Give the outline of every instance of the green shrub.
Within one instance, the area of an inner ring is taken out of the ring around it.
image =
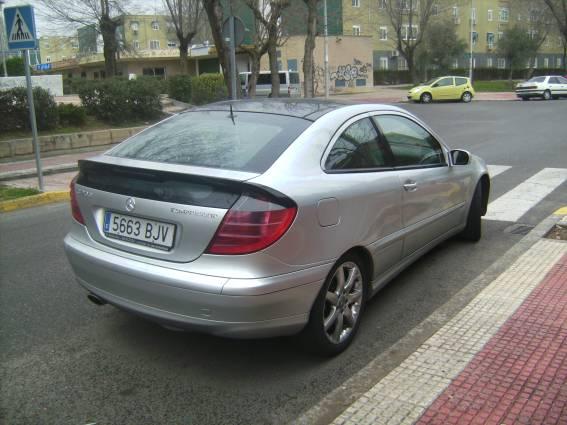
[[[6,67],[8,76],[25,76],[25,71],[23,58],[18,56],[19,57],[12,57],[6,59]],[[0,62],[0,75],[4,77],[4,68],[3,63]]]
[[[0,91],[0,118],[0,131],[6,131],[26,129],[31,129],[29,117],[29,111],[27,97],[27,90],[23,87],[19,87],[8,90]],[[56,128],[59,120],[57,105],[49,92],[39,87],[33,89],[34,102],[37,126],[39,130],[46,130]]]
[[[190,103],[192,99],[191,98],[192,93],[191,77],[187,75],[178,75],[172,77],[168,79],[168,88],[167,92],[170,98],[175,99],[182,102]]]
[[[88,83],[86,79],[74,77],[75,78],[64,78],[63,81],[63,91],[64,95],[75,94],[79,93],[79,88],[83,86],[84,84]]]
[[[192,91],[192,103],[198,105],[212,102],[227,98],[227,91],[223,76],[220,74],[203,74],[197,77],[193,77],[191,81]]]
[[[87,113],[103,121],[116,124],[132,120],[146,120],[156,118],[161,114],[160,93],[161,84],[153,78],[141,78],[129,81],[121,78],[114,78],[97,81],[88,81],[79,88],[79,96]]]
[[[85,124],[86,120],[86,111],[84,107],[80,106],[76,106],[72,104],[58,104],[59,121],[62,126],[81,126]]]

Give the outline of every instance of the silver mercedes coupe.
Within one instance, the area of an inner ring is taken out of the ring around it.
[[[66,253],[77,278],[95,304],[107,304],[154,320],[169,328],[191,329],[229,337],[264,337],[301,333],[301,340],[310,348],[329,356],[343,351],[354,338],[367,300],[408,265],[439,243],[455,235],[477,242],[481,236],[481,217],[486,212],[490,183],[485,161],[463,150],[450,150],[432,130],[414,116],[400,108],[377,104],[345,104],[320,101],[269,100],[261,101],[227,101],[195,108],[167,119],[134,136],[104,154],[79,163],[79,174],[71,184],[72,229],[64,240]]]

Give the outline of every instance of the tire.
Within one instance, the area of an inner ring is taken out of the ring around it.
[[[420,102],[426,104],[431,103],[432,99],[432,95],[431,94],[426,92],[427,93],[423,93],[420,97]]]
[[[460,238],[473,242],[477,242],[481,239],[482,233],[481,227],[482,227],[481,219],[482,211],[482,187],[480,181],[476,186],[467,217],[466,227],[460,234]]]
[[[346,349],[354,338],[358,329],[368,294],[368,277],[362,262],[355,254],[347,254],[339,259],[331,270],[316,299],[311,310],[309,321],[301,335],[304,347],[310,351],[320,355],[329,356],[337,355]]]
[[[543,94],[543,99],[546,100],[551,100],[551,92],[548,90],[546,90]]]
[[[524,101],[528,101],[531,99],[528,97],[524,97],[526,96],[520,98],[522,99],[520,100]]]
[[[472,100],[472,94],[469,92],[464,92],[461,97],[461,100],[465,103],[470,103]]]

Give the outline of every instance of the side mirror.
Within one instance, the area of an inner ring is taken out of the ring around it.
[[[465,165],[469,164],[470,160],[470,155],[467,151],[463,150],[459,150],[457,149],[451,151],[450,154],[453,166],[454,165]]]

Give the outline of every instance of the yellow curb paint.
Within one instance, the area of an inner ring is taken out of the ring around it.
[[[51,203],[66,201],[70,200],[69,191],[53,191],[34,195],[0,202],[0,212],[6,212],[43,205]]]
[[[555,215],[567,215],[567,206],[565,207],[560,208],[553,213]]]

